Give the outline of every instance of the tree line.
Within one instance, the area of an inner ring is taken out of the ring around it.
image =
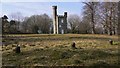
[[[41,33],[46,34],[50,33],[50,29],[52,26],[52,19],[46,14],[42,14],[40,15],[33,15],[29,17],[25,17],[23,21],[20,21],[20,18],[19,20],[17,19],[13,19],[15,20],[8,21],[8,17],[5,15],[1,18],[0,18],[2,21],[2,32],[4,35],[4,33],[8,34],[11,33],[9,34],[13,33],[11,34],[15,33],[13,34],[20,33],[31,33],[36,34]],[[16,14],[16,16],[19,16],[19,14]],[[14,14],[13,16],[15,16]]]
[[[68,16],[68,25],[67,32],[69,33],[86,34],[103,34],[114,35],[118,34],[118,2],[82,2],[84,3],[83,12],[81,16],[75,14],[71,15]],[[52,22],[53,24],[52,18],[51,18],[46,14],[37,15],[33,15],[29,17],[26,17],[22,19],[20,18],[21,16],[21,14],[17,13],[16,14],[12,14],[13,20],[9,21],[8,22],[8,17],[6,16],[1,17],[0,20],[2,20],[2,32],[5,33],[32,33],[39,34],[37,33],[48,34],[53,33],[53,26]]]
[[[118,2],[83,2],[84,4],[83,11],[83,15],[81,19],[80,18],[78,15],[73,15],[68,18],[69,25],[71,26],[71,32],[74,33],[84,33],[88,34],[86,33],[97,34],[103,34],[114,35],[118,34]]]

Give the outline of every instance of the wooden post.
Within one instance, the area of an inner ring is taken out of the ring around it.
[[[111,40],[109,40],[109,42],[112,46],[113,45],[113,41]]]
[[[76,46],[74,45],[76,45],[74,41],[71,45],[71,47],[76,49]]]
[[[20,47],[18,44],[15,50],[17,52],[15,53],[20,53],[21,52]]]

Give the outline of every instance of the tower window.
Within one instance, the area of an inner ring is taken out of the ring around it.
[[[61,23],[63,23],[63,19],[61,19]]]
[[[58,26],[61,27],[61,25]]]
[[[62,28],[61,33],[64,34],[64,30]]]

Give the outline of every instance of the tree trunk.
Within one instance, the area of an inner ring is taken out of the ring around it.
[[[110,9],[110,13],[109,22],[110,23],[109,26],[110,24],[109,28],[110,34],[108,35],[112,35],[112,6]],[[112,4],[111,2],[110,4]]]
[[[95,10],[94,12],[95,7],[94,9],[94,3],[92,1],[93,6],[92,4],[92,10],[91,8],[92,12],[91,16],[92,22],[92,34],[95,34],[95,25],[94,18]]]

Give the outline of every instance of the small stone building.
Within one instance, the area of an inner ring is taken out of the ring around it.
[[[66,34],[67,32],[67,12],[64,12],[64,15],[57,15],[57,6],[53,6],[53,30],[54,34]]]

